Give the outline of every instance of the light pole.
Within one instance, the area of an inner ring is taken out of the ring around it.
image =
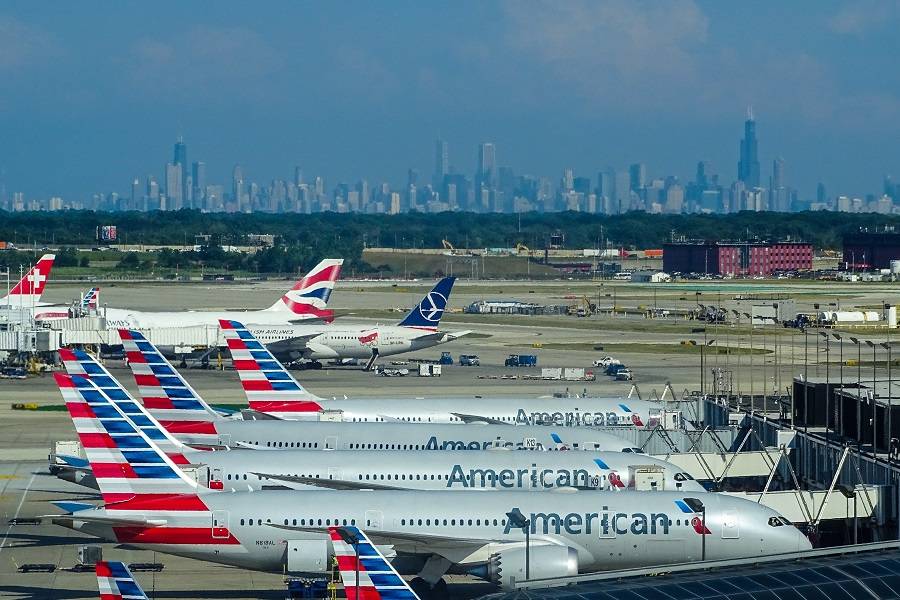
[[[849,337],[851,342],[856,345],[858,351],[857,366],[857,387],[856,391],[857,401],[857,449],[861,448],[862,440],[861,441],[862,429],[861,422],[862,418],[861,397],[860,393],[861,383],[861,344],[859,339],[853,337]]]
[[[871,390],[872,429],[873,443],[873,454],[875,462],[877,463],[878,457],[877,423],[877,410],[876,375],[876,353],[877,345],[873,342],[869,340],[865,340],[866,344],[871,347],[873,354],[873,380]]]
[[[749,335],[749,363],[750,387],[751,417],[754,415],[755,401],[753,381],[754,377],[753,368],[753,323],[751,314],[747,313],[743,313],[743,316],[747,317],[750,328]],[[752,426],[752,418],[751,420],[751,428]]]
[[[526,580],[530,579],[530,532],[531,520],[526,518],[518,507],[506,513],[510,523],[514,527],[521,528],[525,535],[525,570]]]
[[[820,335],[824,337],[826,344],[825,355],[826,353],[826,385],[825,408],[825,434],[826,444],[828,443],[829,437],[829,425],[830,417],[829,419],[830,395],[830,373],[829,364],[830,338],[827,332],[819,332]]]
[[[888,394],[887,415],[887,428],[888,450],[888,460],[889,464],[892,463],[893,435],[892,424],[892,400],[893,396],[892,392],[891,351],[891,346],[889,342],[879,344],[887,351]]]
[[[840,362],[839,367],[839,385],[841,390],[843,390],[843,368],[844,364],[843,357],[843,339],[841,335],[837,333],[832,333],[833,337],[839,341],[839,358]],[[837,425],[837,421],[840,420],[842,429],[843,431],[843,395],[841,395],[842,400],[840,404],[836,406],[836,427]]]
[[[737,375],[738,395],[738,404],[736,408],[740,410],[740,402],[742,398],[741,393],[741,358],[740,343],[741,337],[740,332],[741,320],[740,322],[741,313],[733,308],[731,312],[737,317],[737,326],[739,331],[736,337],[738,341],[736,346],[737,358],[737,366],[736,371]]]
[[[696,498],[685,498],[684,501],[694,513],[701,513],[701,518],[700,522],[701,530],[701,561],[705,561],[706,549],[706,539],[707,529],[705,521],[706,521],[706,508],[703,502]]]

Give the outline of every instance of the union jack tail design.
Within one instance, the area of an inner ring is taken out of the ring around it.
[[[271,354],[241,322],[221,319],[219,323],[231,354],[234,367],[237,370],[251,409],[287,419],[312,418],[322,411],[322,399],[306,391],[283,366]]]
[[[100,600],[148,600],[147,596],[136,581],[127,566],[123,562],[105,561],[97,562],[95,569],[98,582]]]
[[[26,308],[40,301],[46,282],[50,275],[55,258],[54,254],[45,254],[38,261],[10,291],[8,296],[4,296],[0,301],[0,305],[22,308]]]
[[[193,444],[205,443],[216,444],[218,440],[215,422],[224,418],[211,408],[141,332],[135,330],[119,329],[119,335],[146,410],[159,421],[160,425],[173,436],[187,436]]]
[[[131,421],[93,380],[83,376],[53,373],[74,424],[97,483],[108,509],[116,509],[118,502],[123,510],[134,510],[139,507],[133,501],[157,500],[162,497],[178,496],[182,499],[172,505],[172,510],[207,510],[197,495],[200,490],[196,482],[190,479]]]
[[[328,528],[346,594],[347,600],[419,600],[406,581],[401,578],[397,572],[371,542],[364,532],[353,526]]]
[[[267,310],[293,313],[294,317],[288,319],[298,319],[315,318],[329,321],[333,319],[333,311],[327,309],[327,304],[336,281],[339,276],[344,259],[324,259],[295,284],[287,293]]]
[[[99,305],[99,299],[100,287],[93,287],[85,293],[82,299],[81,304],[81,309],[96,309]]]
[[[183,454],[187,447],[169,434],[153,416],[149,414],[93,356],[81,350],[60,349],[59,355],[68,374],[88,378],[127,418],[172,459],[175,464],[190,464]]]

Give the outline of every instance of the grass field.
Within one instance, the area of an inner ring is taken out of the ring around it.
[[[619,353],[623,354],[634,353],[665,354],[700,354],[701,345],[684,344],[636,343],[604,343],[600,344],[586,343],[544,343],[541,348],[548,349],[587,351],[594,351],[608,353]],[[757,348],[752,349],[741,347],[728,347],[715,345],[707,348],[707,354],[731,355],[768,354],[772,351]]]

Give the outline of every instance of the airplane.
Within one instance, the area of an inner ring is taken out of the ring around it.
[[[55,254],[45,254],[38,261],[10,290],[8,294],[0,298],[0,308],[27,309],[51,305],[48,303],[42,303],[40,300],[46,284],[51,272],[55,258]]]
[[[303,359],[317,361],[321,359],[364,359],[369,361],[368,369],[377,358],[425,349],[458,339],[472,332],[440,332],[438,327],[448,302],[455,278],[445,277],[421,300],[399,324],[367,326],[357,325],[294,325],[259,327],[249,326],[249,330],[279,361],[288,362]]]
[[[66,404],[98,482],[104,504],[100,506],[68,501],[54,503],[66,513],[47,516],[53,523],[120,544],[254,570],[296,574],[320,574],[328,568],[327,527],[338,526],[363,527],[376,543],[397,553],[394,566],[398,571],[418,574],[414,584],[441,593],[440,579],[447,573],[468,573],[512,590],[516,580],[567,576],[589,571],[633,568],[706,560],[739,559],[800,552],[811,549],[810,541],[783,517],[767,507],[748,500],[710,493],[687,495],[683,492],[583,492],[561,493],[391,490],[353,491],[315,490],[275,490],[236,493],[204,488],[190,478],[139,428],[133,428],[115,404],[94,401],[99,390],[90,379],[56,373],[57,384],[68,390]]]
[[[221,319],[219,323],[252,411],[273,417],[285,419],[321,419],[325,415],[347,421],[377,422],[390,421],[450,423],[486,422],[500,424],[551,424],[559,426],[647,426],[658,419],[661,406],[647,401],[621,398],[559,397],[543,398],[450,398],[408,399],[386,398],[344,399],[325,400],[308,392],[243,324],[234,320]],[[144,338],[136,340],[137,348],[151,348]],[[135,362],[129,354],[129,364],[135,369]]]
[[[95,566],[95,571],[97,578],[100,600],[149,600],[146,594],[135,580],[127,566],[123,562],[109,561],[98,561]]]
[[[269,308],[258,310],[234,311],[191,311],[145,312],[128,309],[106,308],[102,311],[106,319],[107,327],[115,329],[119,328],[144,329],[159,327],[171,328],[199,325],[215,325],[220,318],[239,318],[255,324],[281,324],[310,319],[319,319],[327,321],[333,319],[333,311],[326,309],[327,303],[343,264],[343,259],[324,259]]]
[[[328,534],[331,540],[334,557],[340,573],[347,600],[367,599],[372,600],[421,600],[416,593],[366,535],[363,531],[353,526],[340,527],[328,527]]]
[[[37,321],[50,321],[70,318],[87,315],[92,312],[96,312],[99,305],[99,287],[93,287],[86,291],[79,301],[69,306],[57,305],[44,305],[39,307],[34,312],[34,319]]]
[[[96,412],[110,411],[113,403],[131,426],[137,428],[163,448],[175,446],[176,452],[162,450],[177,464],[190,466],[196,480],[206,487],[234,491],[254,491],[279,486],[293,488],[322,487],[332,489],[356,489],[521,490],[544,491],[562,488],[590,490],[623,490],[635,488],[637,472],[658,479],[653,485],[658,489],[704,492],[704,488],[689,475],[668,462],[641,454],[614,452],[550,452],[463,451],[430,452],[352,450],[323,453],[314,449],[236,449],[225,452],[211,452],[191,449],[172,438],[146,410],[131,399],[118,382],[105,376],[77,377],[73,380],[78,391],[66,386],[60,389],[67,403],[76,402],[75,391],[92,394],[90,406]],[[97,485],[88,463],[75,457],[62,457],[71,469],[59,471],[61,478],[90,487]]]

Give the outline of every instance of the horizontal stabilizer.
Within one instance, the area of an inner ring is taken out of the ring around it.
[[[93,504],[70,501],[55,501],[51,503],[67,513],[73,513],[78,511],[96,508]]]

